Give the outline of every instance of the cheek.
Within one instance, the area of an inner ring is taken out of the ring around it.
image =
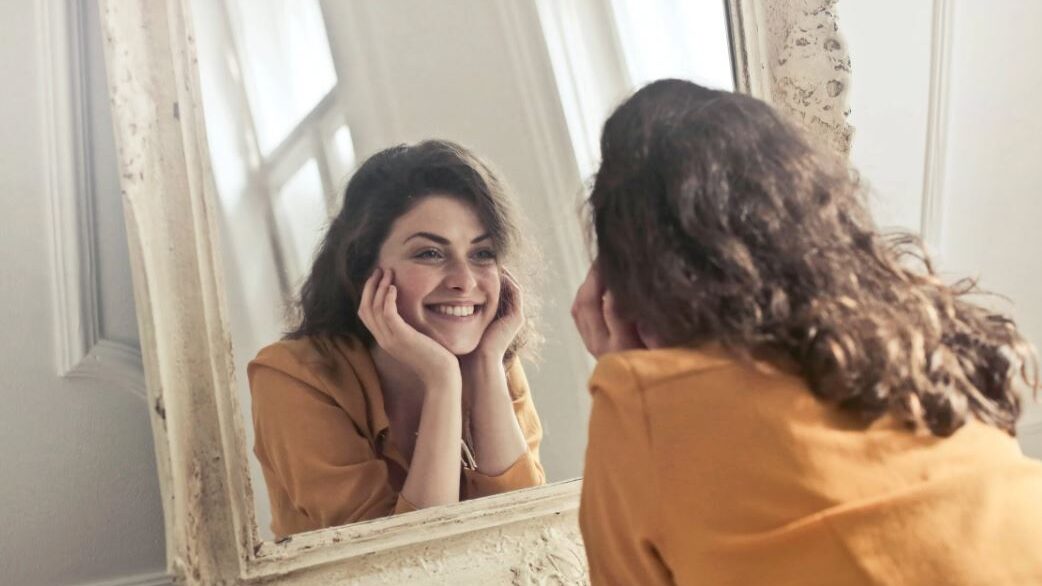
[[[399,312],[405,315],[418,315],[422,310],[422,301],[430,291],[432,282],[436,282],[425,268],[413,265],[403,264],[404,265],[388,267],[394,270],[395,276],[394,284],[398,290],[398,304]]]

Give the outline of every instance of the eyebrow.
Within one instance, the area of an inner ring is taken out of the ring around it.
[[[421,237],[445,246],[451,245],[451,242],[447,238],[428,232],[417,232],[407,238],[403,241],[403,244],[414,238]],[[471,244],[475,244],[484,240],[492,238],[489,233],[485,233],[471,240]]]

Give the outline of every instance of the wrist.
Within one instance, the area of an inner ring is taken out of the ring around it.
[[[463,372],[466,379],[475,379],[475,377],[484,377],[505,371],[502,352],[492,352],[476,350],[468,355],[465,359],[460,361],[460,367]]]
[[[421,380],[425,396],[429,397],[433,395],[440,396],[453,396],[459,398],[462,394],[462,375],[458,367],[453,369],[448,369],[422,376]]]
[[[504,357],[505,353],[501,351],[487,350],[480,347],[460,360],[461,368],[473,371],[484,371],[490,369],[498,369],[503,367]]]

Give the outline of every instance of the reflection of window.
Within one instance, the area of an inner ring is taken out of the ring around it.
[[[281,299],[291,294],[306,272],[325,223],[333,211],[334,193],[341,178],[352,172],[355,162],[351,131],[346,125],[343,85],[337,73],[319,0],[192,0],[193,18],[198,32],[203,95],[213,170],[231,243],[239,282],[254,282],[257,271],[267,271],[279,285]]]
[[[725,0],[535,0],[581,175],[587,178],[595,170],[599,157],[599,135],[603,122],[617,104],[636,89],[653,80],[667,77],[687,79],[710,87],[730,90],[734,88]]]
[[[348,105],[342,66],[333,57],[323,14],[319,0],[188,0],[194,25],[206,129],[213,177],[218,196],[224,283],[238,374],[244,372],[246,361],[285,332],[285,302],[297,291],[331,214],[339,181],[354,169],[354,147],[346,116]],[[257,461],[251,458],[251,475],[259,530],[264,538],[272,539],[266,486]],[[250,400],[247,377],[238,376],[240,399],[247,406]],[[245,425],[247,441],[252,443],[253,426]]]
[[[335,85],[337,81],[323,19],[317,0],[227,0],[231,27],[246,93],[261,152],[266,155],[274,150]]]
[[[354,148],[354,142],[350,130],[347,125],[343,125],[336,129],[332,136],[327,141],[327,148],[330,153],[330,162],[333,174],[339,177],[346,176],[352,171],[356,164],[356,156]]]
[[[676,78],[687,79],[712,88],[734,90],[726,7],[724,0],[611,0],[616,27],[631,85],[634,89],[660,78]]]
[[[326,227],[328,212],[322,188],[320,172],[314,159],[309,159],[278,191],[274,203],[275,220],[290,282],[296,282],[305,276],[310,265],[313,249]]]

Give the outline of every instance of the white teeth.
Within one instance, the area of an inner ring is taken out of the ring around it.
[[[464,306],[442,305],[433,306],[433,309],[438,312],[443,314],[458,317],[466,317],[474,314],[475,310],[475,306],[472,305]]]

